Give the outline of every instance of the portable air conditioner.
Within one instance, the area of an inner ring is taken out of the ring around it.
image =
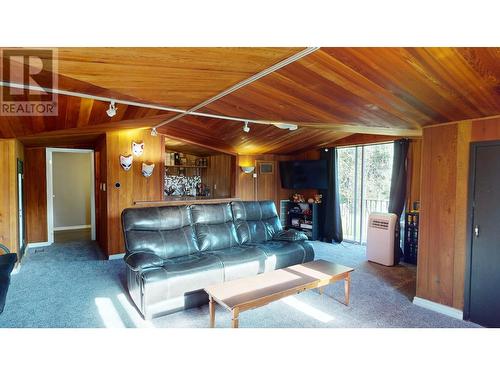
[[[377,263],[388,266],[394,266],[394,250],[395,230],[397,218],[397,215],[392,213],[370,213],[368,220],[367,239],[366,252],[368,260]]]

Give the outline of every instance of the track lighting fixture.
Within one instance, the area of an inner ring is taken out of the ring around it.
[[[298,126],[295,124],[277,123],[274,124],[274,126],[281,129],[293,131],[298,129]]]
[[[151,136],[155,136],[155,138],[158,134],[156,127],[152,127],[154,128],[151,128]]]
[[[111,101],[109,108],[106,112],[109,117],[114,117],[116,115],[117,111],[117,109],[114,101]]]
[[[250,129],[248,125],[248,121],[245,121],[243,128],[243,131],[247,133],[251,130]]]

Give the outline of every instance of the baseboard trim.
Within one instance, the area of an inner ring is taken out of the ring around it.
[[[463,321],[463,311],[446,305],[441,304],[422,298],[415,296],[413,300],[413,303],[418,306],[440,313]]]
[[[28,250],[30,248],[34,248],[46,246],[49,246],[53,243],[49,242],[39,242],[35,243],[29,243],[27,246]]]
[[[113,254],[108,256],[108,260],[112,260],[121,259],[124,257],[125,253],[122,253],[118,254]]]
[[[72,226],[54,227],[53,230],[56,231],[75,230],[82,229],[87,229],[91,228],[91,225],[74,225],[76,226]]]

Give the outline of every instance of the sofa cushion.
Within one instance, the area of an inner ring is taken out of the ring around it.
[[[311,261],[314,259],[314,251],[312,245],[306,241],[295,242],[281,241],[267,241],[264,243],[260,243],[254,246],[256,246],[265,253],[268,258],[265,271],[266,272],[276,269],[279,269]]]
[[[177,206],[173,207],[163,207],[131,208],[125,209],[122,214],[122,222],[127,253],[138,252],[151,252],[165,259],[170,258],[189,255],[198,252],[198,248],[193,227],[191,223],[191,214],[188,206]]]
[[[275,205],[273,201],[235,201],[231,203],[232,210],[236,225],[236,230],[240,244],[251,243],[257,243],[272,240],[274,234],[282,230],[282,226],[277,213]]]
[[[224,281],[222,265],[217,257],[207,254],[195,254],[166,260],[164,264],[160,267],[148,269],[144,270],[141,275],[144,285],[144,296],[146,305],[158,303],[166,299],[177,297],[189,292],[199,290],[210,285],[220,283]]]
[[[218,258],[223,266],[224,272],[224,281],[227,281],[249,276],[253,276],[265,271],[265,265],[267,257],[263,250],[252,246],[237,246],[239,247],[234,247],[212,251],[208,251],[207,253],[213,255]]]
[[[191,212],[197,240],[200,251],[218,250],[228,248],[239,245],[231,210],[229,204],[217,204],[195,205],[191,206]]]

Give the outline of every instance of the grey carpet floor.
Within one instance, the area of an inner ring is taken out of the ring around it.
[[[135,327],[188,328],[208,326],[208,305],[158,318],[148,322],[143,321],[128,297],[125,287],[125,265],[123,260],[103,260],[95,242],[68,242],[47,247],[29,250],[18,273],[13,275],[4,312],[0,317],[0,327],[72,327],[79,328],[114,327]],[[333,245],[314,241],[316,258],[328,260],[356,268],[352,276],[350,305],[347,307],[338,302],[343,300],[343,282],[328,286],[325,291],[335,298],[310,291],[275,302],[261,308],[244,312],[240,316],[240,327],[269,328],[388,327],[479,327],[472,323],[451,318],[416,306],[411,302],[415,289],[416,267],[404,264],[394,267],[388,267],[366,262],[364,247],[350,244]],[[230,327],[231,319],[229,312],[217,306],[216,315],[216,327]]]

